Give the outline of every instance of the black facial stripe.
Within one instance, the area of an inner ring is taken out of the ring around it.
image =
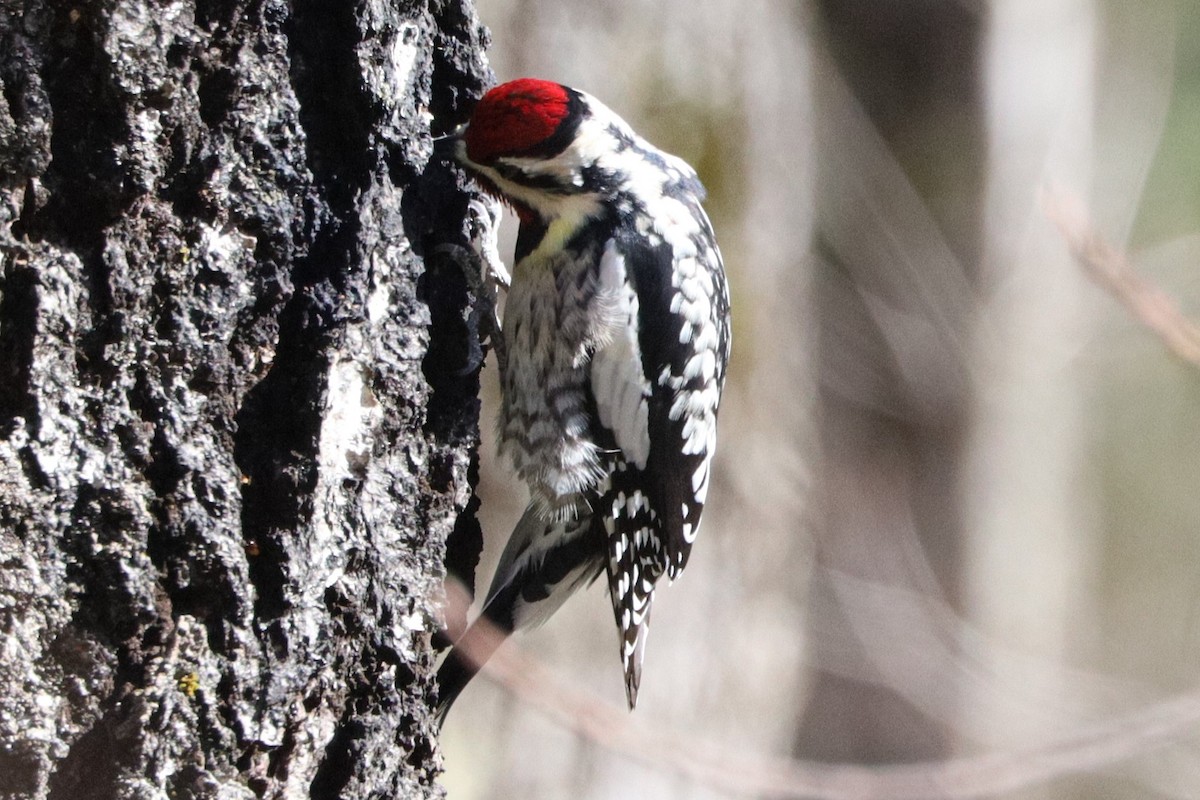
[[[583,100],[579,93],[568,87],[562,87],[568,96],[568,102],[567,113],[555,130],[553,134],[532,147],[520,152],[506,155],[525,157],[551,158],[563,152],[574,139],[583,118],[585,108]]]
[[[551,194],[570,194],[569,187],[562,186],[555,177],[548,175],[529,174],[524,170],[516,166],[497,161],[490,167],[498,174],[507,181],[521,186],[539,190]]]
[[[515,262],[519,262],[535,249],[542,239],[546,231],[546,226],[541,220],[532,216],[528,219],[522,219],[518,231],[514,256]]]
[[[584,166],[580,172],[580,185],[561,183],[558,176],[528,172],[519,166],[498,161],[490,166],[501,178],[520,186],[540,191],[546,194],[564,196],[586,192],[610,195],[617,191],[626,177],[620,172],[614,173],[608,172],[594,165]]]

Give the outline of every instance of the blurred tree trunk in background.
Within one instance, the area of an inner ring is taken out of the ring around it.
[[[979,251],[984,130],[979,63],[986,22],[983,13],[966,2],[818,2],[817,39],[827,46],[816,72],[818,261],[813,306],[818,315],[820,470],[812,497],[820,572],[913,589],[921,587],[923,547],[938,582],[955,602],[959,593],[963,528],[959,464],[968,429],[969,385],[963,349],[972,332],[970,276]],[[817,675],[794,750],[801,757],[874,763],[933,758],[946,754],[953,740],[946,726],[921,713],[878,680],[859,681],[822,665],[820,649],[816,650]],[[927,238],[912,238],[912,222],[888,216],[923,207],[932,213]],[[838,609],[830,582],[815,582],[813,607]],[[941,676],[944,685],[928,687],[954,705],[954,676]],[[889,181],[876,173],[893,158],[904,174]],[[911,184],[920,198],[897,198],[894,185]]]
[[[397,5],[377,0],[346,4],[272,0],[110,0],[92,3],[6,3],[0,19],[0,619],[0,798],[437,797],[430,648],[443,543],[456,521],[470,537],[471,453],[477,440],[477,348],[465,310],[471,298],[456,263],[437,263],[440,244],[462,245],[465,200],[451,172],[430,161],[429,120],[449,128],[488,80],[483,32],[466,0]]]
[[[1163,70],[1143,65],[1125,75],[1136,87],[1122,94],[1119,80],[1102,87],[1105,58],[1166,50],[1173,31],[1170,8],[1127,7],[1131,20],[1111,19],[1107,30],[1096,0],[1062,0],[1041,7],[996,3],[991,10],[984,65],[987,85],[987,124],[994,146],[989,149],[982,278],[991,287],[979,311],[977,393],[964,496],[969,503],[965,550],[968,616],[981,632],[1019,651],[1059,664],[1092,663],[1090,647],[1101,627],[1095,567],[1102,556],[1103,526],[1097,513],[1095,459],[1089,441],[1095,420],[1093,380],[1083,348],[1092,344],[1101,353],[1107,344],[1095,335],[1100,318],[1088,298],[1097,298],[1063,244],[1046,197],[1064,189],[1092,209],[1105,234],[1124,242],[1133,223],[1142,179],[1160,133]],[[1088,694],[1079,678],[1048,669],[1022,676],[1022,698],[987,690],[974,692],[959,729],[964,739],[998,748],[1024,747],[1073,718],[1070,704]],[[1011,671],[995,651],[974,662],[984,673]],[[1150,147],[1127,133],[1144,125]],[[1065,796],[1048,788],[1022,798]],[[1118,108],[1104,109],[1103,96],[1119,99]],[[1103,708],[1106,702],[1099,693],[1085,702]],[[1052,698],[1054,704],[1029,702],[1028,697]],[[1078,797],[1098,796],[1084,786]]]

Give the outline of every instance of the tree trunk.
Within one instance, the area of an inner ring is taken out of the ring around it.
[[[433,257],[464,241],[466,201],[452,170],[431,155],[430,119],[447,131],[491,77],[482,56],[486,36],[468,1],[319,3],[315,0],[108,0],[75,4],[30,1],[0,10],[0,619],[0,798],[343,798],[439,796],[431,677],[443,544],[456,524],[465,552],[478,551],[472,496],[479,356],[470,291],[454,260]]]

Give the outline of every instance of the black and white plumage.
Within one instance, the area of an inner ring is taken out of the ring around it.
[[[703,190],[694,171],[682,160],[657,150],[594,97],[555,83],[525,78],[498,86],[483,97],[456,143],[456,158],[484,188],[513,207],[521,220],[503,327],[507,358],[502,368],[501,448],[531,492],[530,504],[504,550],[481,616],[503,633],[543,622],[569,595],[605,572],[619,633],[629,707],[635,707],[654,588],[664,573],[674,579],[686,565],[705,503],[716,436],[717,413],[730,347],[729,299],[722,263],[710,222],[702,208]],[[438,675],[443,714],[497,643],[475,624],[449,654]]]

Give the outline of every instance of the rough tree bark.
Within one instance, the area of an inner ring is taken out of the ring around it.
[[[437,263],[444,244],[462,244],[467,197],[432,151],[430,134],[451,128],[491,77],[482,55],[486,36],[468,0],[321,2],[309,0],[116,0],[72,3],[29,0],[0,7],[0,798],[437,797],[438,757],[429,710],[443,543],[457,523],[466,552],[473,550],[472,452],[477,439],[478,355],[469,290],[453,259]]]

